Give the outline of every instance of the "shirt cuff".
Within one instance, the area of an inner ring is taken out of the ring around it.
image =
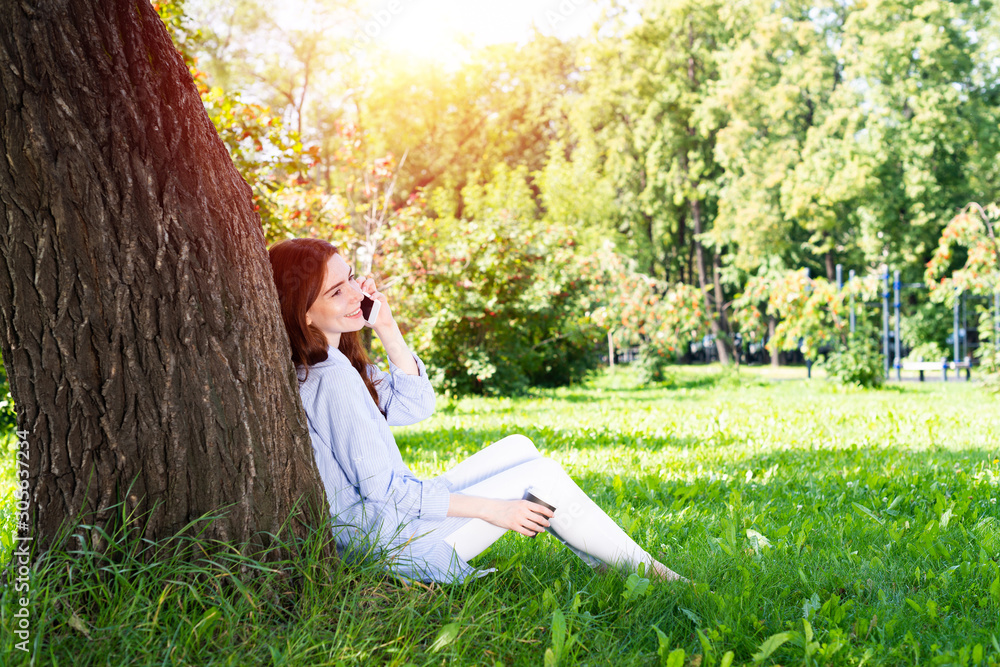
[[[418,376],[413,376],[403,372],[386,356],[388,362],[390,373],[394,378],[405,377],[418,377],[426,379],[427,375],[424,364],[416,354],[411,352],[412,357],[416,363],[418,368]]]
[[[447,513],[450,501],[450,493],[445,485],[439,479],[423,480],[421,490],[421,501],[419,519],[427,519],[442,520],[447,517]]]

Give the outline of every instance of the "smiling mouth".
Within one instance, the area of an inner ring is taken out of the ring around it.
[[[358,310],[348,315],[348,317],[355,317],[361,313],[361,309],[359,308]]]

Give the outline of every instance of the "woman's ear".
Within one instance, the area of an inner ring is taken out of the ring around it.
[[[311,318],[307,313],[306,315],[306,322],[307,326],[311,326]]]

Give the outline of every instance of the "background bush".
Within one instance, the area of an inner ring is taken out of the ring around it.
[[[884,361],[876,338],[864,327],[860,327],[855,333],[848,335],[847,344],[827,355],[824,365],[830,377],[842,383],[868,388],[881,386],[885,382]]]
[[[467,206],[459,219],[440,202],[410,219],[398,219],[384,246],[384,271],[393,285],[393,298],[400,320],[411,324],[411,343],[422,355],[436,385],[446,393],[496,395],[520,393],[530,386],[561,386],[579,379],[599,362],[599,344],[605,333],[590,320],[593,287],[587,256],[577,251],[577,234],[569,227],[538,220],[524,170],[498,169],[487,184],[468,186],[463,192]]]
[[[650,345],[642,346],[639,356],[634,365],[636,369],[637,378],[644,384],[661,383],[671,379],[668,369],[675,361],[674,357],[661,347]]]

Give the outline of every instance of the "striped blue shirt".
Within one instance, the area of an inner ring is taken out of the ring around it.
[[[368,371],[378,390],[379,406],[375,405],[360,375],[341,351],[330,346],[327,359],[310,367],[306,377],[305,368],[299,368],[300,394],[307,418],[315,458],[338,530],[335,538],[340,550],[348,559],[374,552],[388,563],[387,568],[399,576],[425,581],[460,581],[479,572],[462,560],[443,539],[470,520],[462,517],[447,517],[450,491],[441,479],[420,480],[406,467],[389,427],[413,424],[432,415],[436,398],[422,362],[415,356],[420,375],[407,375],[390,362],[388,373],[371,364]]]

